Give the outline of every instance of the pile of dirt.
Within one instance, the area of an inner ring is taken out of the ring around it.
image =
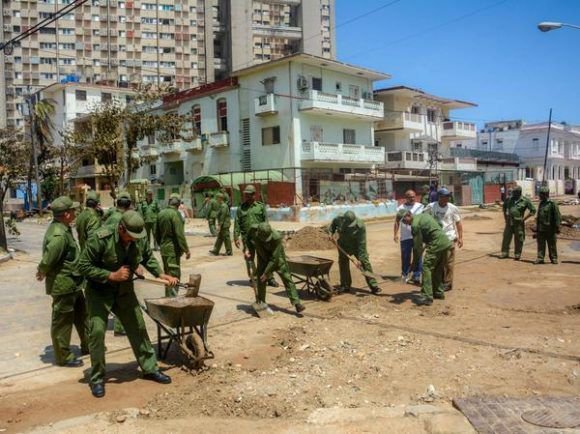
[[[577,225],[580,223],[580,219],[573,216],[562,216],[562,224],[560,228],[560,233],[558,236],[559,238],[573,240],[580,240],[580,229],[571,225],[571,222],[573,225]],[[535,234],[536,226],[536,219],[531,219],[526,222],[526,235],[531,236]]]
[[[465,220],[491,220],[492,218],[488,216],[478,215],[480,214],[472,214],[474,215],[469,215],[463,218]]]
[[[287,242],[286,246],[287,250],[292,250],[296,251],[301,250],[328,250],[336,248],[330,239],[324,227],[319,227],[307,226],[288,236]]]

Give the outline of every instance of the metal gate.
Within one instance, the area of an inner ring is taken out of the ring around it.
[[[471,204],[483,204],[483,194],[484,180],[482,175],[477,175],[469,178],[469,184],[471,188]]]

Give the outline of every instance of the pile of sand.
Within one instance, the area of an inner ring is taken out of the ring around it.
[[[319,227],[307,226],[288,236],[287,242],[286,246],[287,250],[325,250],[334,249],[335,247],[331,240],[329,238],[325,227]]]
[[[575,240],[580,240],[580,230],[572,225],[577,225],[580,220],[576,217],[569,215],[563,215],[561,218],[562,224],[560,228],[560,233],[558,236],[559,238]],[[536,219],[531,219],[526,222],[526,232],[528,236],[533,235],[536,227]]]

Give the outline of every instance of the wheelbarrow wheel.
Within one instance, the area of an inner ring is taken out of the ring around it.
[[[193,333],[186,336],[185,341],[185,345],[189,352],[188,358],[193,369],[200,369],[204,364],[203,358],[205,355],[205,347],[203,341],[199,335],[194,331]]]
[[[321,300],[325,301],[329,301],[332,297],[333,293],[333,289],[329,282],[325,279],[321,279],[317,282],[316,289],[317,295]]]

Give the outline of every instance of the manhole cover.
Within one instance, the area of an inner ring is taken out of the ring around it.
[[[543,409],[539,409],[526,411],[521,416],[524,421],[538,426],[552,428],[574,428],[580,426],[580,410],[574,411],[564,411],[561,409],[552,409],[547,408]]]

